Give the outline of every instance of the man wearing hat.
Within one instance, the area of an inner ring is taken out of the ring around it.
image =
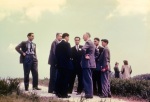
[[[109,79],[110,67],[110,51],[107,45],[108,45],[109,41],[106,39],[102,39],[101,42],[102,40],[102,45],[104,48],[104,49],[101,55],[99,60],[101,61],[99,68],[100,66],[101,68],[101,73],[102,71],[101,76],[102,93],[102,96],[99,97],[103,98],[107,98],[107,97],[111,98],[110,83]]]

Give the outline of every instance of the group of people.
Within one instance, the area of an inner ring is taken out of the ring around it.
[[[85,45],[80,45],[81,38],[80,37],[76,37],[74,38],[75,44],[76,45],[71,48],[69,41],[69,34],[67,33],[57,33],[56,35],[56,39],[52,42],[50,52],[48,63],[50,66],[50,79],[49,84],[48,93],[52,93],[59,97],[60,98],[67,98],[71,97],[67,94],[72,94],[76,77],[77,76],[78,78],[77,95],[80,95],[83,91],[85,94],[84,98],[93,98],[93,95],[97,95],[103,98],[111,97],[110,84],[109,76],[110,70],[110,52],[108,46],[109,41],[107,39],[103,39],[101,40],[102,44],[102,46],[100,46],[100,40],[98,37],[94,38],[94,42],[90,39],[91,37],[90,33],[87,33],[83,34],[83,40],[85,41]],[[25,90],[28,91],[29,85],[29,75],[30,71],[32,72],[33,80],[33,90],[41,90],[38,86],[38,70],[37,65],[38,63],[36,55],[36,44],[32,42],[34,38],[34,33],[30,33],[27,35],[28,39],[29,40],[21,42],[16,48],[17,52],[19,52],[21,56],[20,57],[20,62],[23,63],[24,73],[24,80]]]
[[[120,72],[119,67],[119,63],[117,62],[116,61],[114,69],[115,75],[114,73],[115,77],[116,78],[129,79],[131,78],[132,69],[130,65],[129,65],[127,60],[125,60],[123,61],[124,65],[123,64]]]

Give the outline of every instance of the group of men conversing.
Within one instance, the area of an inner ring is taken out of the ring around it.
[[[48,90],[48,93],[51,93],[56,94],[57,97],[62,98],[70,98],[69,94],[73,93],[74,83],[77,75],[78,78],[77,95],[80,95],[83,91],[85,94],[84,98],[93,98],[93,95],[97,95],[103,98],[111,97],[110,84],[109,78],[110,66],[110,52],[108,46],[108,40],[106,39],[101,39],[103,48],[99,45],[100,39],[96,37],[93,42],[90,38],[91,37],[90,33],[86,33],[82,36],[85,42],[85,46],[80,45],[80,41],[81,39],[80,37],[76,37],[74,38],[75,44],[75,46],[71,48],[69,41],[69,34],[67,33],[57,33],[56,35],[56,39],[52,42],[48,62],[49,65],[50,63],[50,78]],[[38,86],[38,61],[36,55],[36,44],[32,42],[34,38],[34,33],[30,33],[27,35],[28,39],[29,40],[21,42],[16,48],[17,52],[19,52],[21,56],[20,57],[20,62],[23,63],[24,75],[24,80],[25,90],[28,91],[29,85],[29,75],[30,71],[32,72],[33,80],[33,90],[41,90]]]

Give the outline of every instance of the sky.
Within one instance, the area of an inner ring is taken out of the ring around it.
[[[15,46],[22,41],[26,41],[27,39],[26,35],[30,32],[34,32],[35,36],[35,40],[34,41],[37,45],[37,53],[39,64],[38,63],[39,77],[42,78],[49,78],[50,67],[48,64],[48,58],[51,44],[54,39],[57,32],[61,32],[62,33],[66,32],[70,34],[70,41],[71,46],[74,46],[74,37],[77,36],[82,37],[85,32],[90,32],[92,41],[94,37],[98,37],[101,39],[105,38],[109,40],[109,46],[111,53],[111,65],[112,71],[116,61],[119,62],[119,69],[123,64],[123,60],[128,60],[133,70],[132,76],[143,74],[150,73],[150,66],[149,68],[150,60],[150,4],[150,0],[87,0],[26,0],[0,0],[0,56],[0,77],[12,77],[14,78],[23,77],[23,65],[19,63],[19,54],[15,50]],[[82,38],[81,44],[84,45],[84,42]]]

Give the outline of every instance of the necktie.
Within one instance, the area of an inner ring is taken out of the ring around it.
[[[30,52],[32,52],[32,41],[30,44]]]
[[[79,49],[78,45],[77,44],[76,46],[77,52]]]

